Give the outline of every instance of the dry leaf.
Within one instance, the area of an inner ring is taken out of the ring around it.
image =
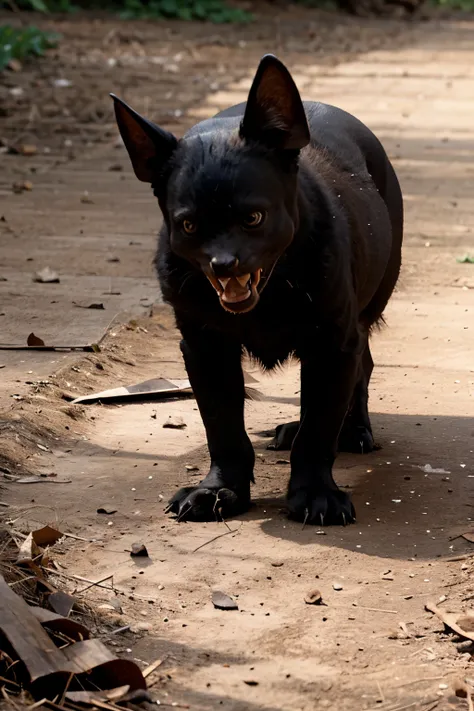
[[[212,602],[215,608],[225,610],[238,610],[238,606],[236,602],[229,596],[219,591],[213,591],[212,596]]]
[[[74,597],[62,591],[58,591],[49,595],[48,601],[50,606],[54,612],[63,617],[67,618],[72,610],[76,601]]]
[[[57,530],[47,525],[42,528],[32,532],[33,539],[38,546],[44,547],[53,545],[65,535]]]
[[[45,346],[45,342],[40,338],[35,335],[34,333],[30,333],[27,339],[27,345],[30,346]]]
[[[431,600],[425,604],[425,609],[433,613],[443,622],[445,626],[458,635],[474,642],[474,613],[459,614],[446,612],[437,607]]]

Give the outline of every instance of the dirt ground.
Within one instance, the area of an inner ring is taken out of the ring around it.
[[[474,248],[472,190],[474,23],[469,20],[415,24],[355,20],[308,10],[272,11],[266,9],[253,27],[216,29],[205,25],[122,23],[105,18],[49,19],[47,24],[63,33],[63,43],[50,57],[1,79],[0,137],[5,147],[35,144],[35,157],[3,152],[0,180],[0,317],[2,342],[24,344],[32,331],[49,343],[95,343],[108,331],[100,353],[77,355],[0,350],[0,456],[4,478],[0,495],[6,513],[30,526],[50,522],[85,540],[67,540],[57,557],[65,575],[80,575],[97,582],[113,574],[113,580],[84,594],[96,606],[118,600],[121,610],[101,610],[110,622],[130,630],[108,638],[117,652],[146,664],[163,658],[159,680],[152,690],[162,704],[194,709],[290,711],[379,709],[383,711],[468,709],[467,700],[453,697],[453,681],[474,678],[472,646],[444,633],[442,623],[424,608],[428,600],[439,601],[443,611],[459,611],[472,605],[473,545],[461,535],[474,530],[474,363],[473,308],[474,266],[456,261]],[[164,513],[164,504],[177,487],[198,481],[208,466],[203,428],[193,399],[121,405],[71,406],[72,397],[151,378],[184,376],[172,315],[160,302],[151,264],[159,215],[150,195],[134,178],[114,127],[107,93],[112,90],[179,134],[195,119],[243,99],[259,57],[266,51],[275,51],[289,64],[305,97],[335,103],[361,117],[383,140],[399,174],[405,195],[407,222],[402,279],[387,312],[388,327],[372,339],[376,366],[370,395],[374,429],[381,450],[367,456],[340,455],[335,469],[338,482],[352,491],[359,521],[351,527],[319,529],[288,522],[283,508],[289,469],[286,453],[267,452],[266,430],[297,415],[299,385],[296,364],[267,377],[247,364],[261,396],[247,404],[247,424],[257,452],[254,506],[248,514],[226,523],[178,524]],[[238,603],[239,611],[217,611],[210,602],[213,589],[229,593]],[[34,284],[31,274],[47,265],[59,272],[60,284]],[[136,540],[147,544],[150,559],[131,559],[129,549]],[[162,428],[169,415],[182,416],[187,426],[181,430]],[[307,605],[304,596],[318,588],[326,605]],[[15,481],[25,471],[42,476],[40,483],[22,484]],[[34,189],[13,194],[12,183],[30,179]],[[117,511],[109,515],[96,513],[101,506]],[[104,310],[78,307],[100,302]]]

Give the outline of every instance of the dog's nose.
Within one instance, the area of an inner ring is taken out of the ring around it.
[[[223,277],[231,275],[236,268],[238,266],[239,262],[238,258],[232,255],[221,255],[212,258],[210,262],[210,267],[216,277]]]

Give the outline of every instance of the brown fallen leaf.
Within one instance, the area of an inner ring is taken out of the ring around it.
[[[40,338],[35,335],[34,333],[30,333],[27,339],[27,345],[31,347],[32,346],[45,346],[45,342]]]
[[[64,537],[63,533],[47,525],[40,529],[38,529],[32,532],[33,539],[35,543],[39,546],[44,547],[53,545],[59,540]]]
[[[60,279],[58,274],[49,267],[45,267],[44,269],[38,271],[35,275],[33,280],[38,283],[60,283]]]
[[[323,604],[321,592],[318,589],[314,589],[305,595],[304,600],[306,604],[313,605],[319,605]]]
[[[149,555],[146,546],[142,543],[133,543],[131,547],[130,555],[133,557],[149,557]]]
[[[450,630],[458,635],[474,642],[474,613],[460,614],[446,612],[442,610],[432,601],[428,601],[425,605],[425,609],[436,615],[444,624]]]
[[[54,612],[63,617],[67,618],[72,610],[76,601],[74,597],[62,591],[58,591],[49,595],[48,601],[51,608]]]
[[[223,610],[239,610],[237,603],[229,596],[225,594],[220,591],[212,591],[212,602],[215,608]]]
[[[27,688],[37,700],[57,697],[65,692],[65,679],[75,675],[80,689],[90,685],[91,679],[98,690],[114,688],[127,684],[132,689],[146,689],[146,683],[138,666],[130,660],[116,658],[99,640],[93,639],[79,641],[61,648],[56,647],[35,614],[23,599],[14,592],[0,575],[0,631],[9,644],[9,654],[22,662],[26,670]]]

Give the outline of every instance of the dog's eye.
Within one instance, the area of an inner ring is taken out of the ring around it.
[[[249,228],[255,228],[261,225],[264,219],[264,213],[259,211],[255,211],[250,213],[244,217],[243,222],[243,226],[248,229]]]
[[[196,232],[197,226],[196,224],[191,221],[187,220],[184,220],[182,224],[184,231],[189,234]]]

